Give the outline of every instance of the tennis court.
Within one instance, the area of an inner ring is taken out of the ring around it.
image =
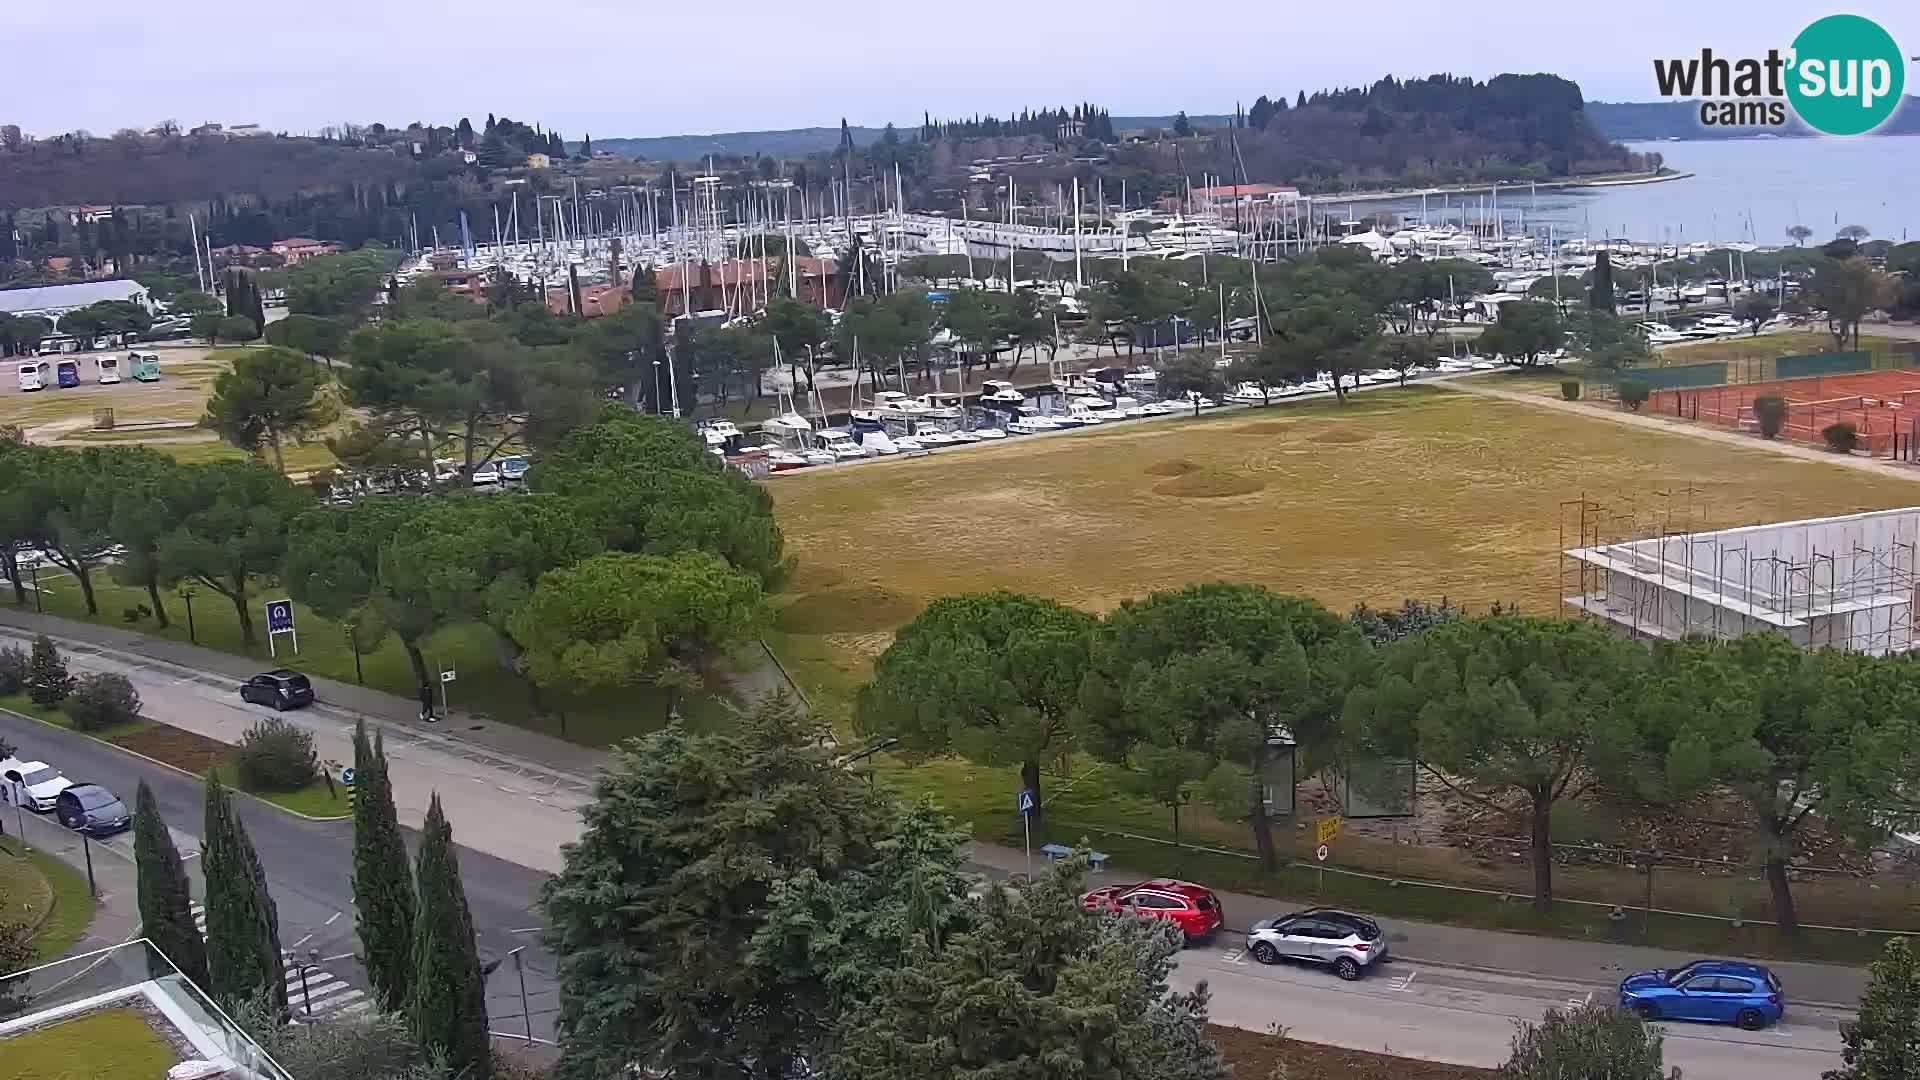
[[[1860,448],[1878,456],[1920,461],[1920,446],[1914,438],[1920,430],[1920,370],[1900,369],[1857,372],[1721,386],[1659,390],[1648,396],[1647,411],[1758,433],[1753,405],[1756,398],[1777,394],[1789,403],[1781,436],[1797,441],[1821,444],[1825,428],[1842,421],[1854,425]]]

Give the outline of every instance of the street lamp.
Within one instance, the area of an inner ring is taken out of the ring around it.
[[[346,641],[353,656],[355,664],[356,682],[360,685],[364,685],[362,666],[361,653],[357,646],[357,633],[358,625],[356,621],[349,619],[343,625]]]
[[[660,359],[652,360],[654,388],[653,402],[655,406],[656,415],[660,415],[663,411],[660,395]]]
[[[190,643],[197,645],[197,637],[193,613],[192,600],[197,591],[192,585],[183,583],[175,590],[185,603],[189,633]]]
[[[38,578],[39,561],[36,559],[31,567],[31,573],[33,584],[33,589],[37,613],[44,613],[42,594]]]

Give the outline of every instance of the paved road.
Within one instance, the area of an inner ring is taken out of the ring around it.
[[[1213,991],[1214,1022],[1262,1032],[1280,1024],[1296,1037],[1347,1047],[1493,1068],[1505,1062],[1517,1019],[1537,1020],[1547,1009],[1606,997],[1587,985],[1397,961],[1353,984],[1316,969],[1286,966],[1266,967],[1246,956],[1239,940],[1230,939],[1185,953],[1172,981],[1183,990],[1204,979]],[[1694,1024],[1664,1024],[1666,1064],[1681,1067],[1686,1076],[1742,1077],[1748,1080],[1809,1080],[1841,1064],[1836,1024],[1844,1014],[1822,1009],[1796,1009],[1791,1006],[1786,1023],[1761,1032]]]
[[[282,946],[301,955],[318,948],[323,970],[351,988],[364,988],[364,978],[352,954],[357,951],[351,890],[351,823],[306,821],[254,800],[241,798],[236,807],[266,869],[280,916]],[[129,798],[141,780],[148,782],[184,853],[197,850],[205,800],[200,782],[170,769],[150,764],[81,735],[0,713],[0,734],[26,752],[52,763],[72,779],[97,781]],[[483,961],[498,958],[517,945],[530,944],[531,934],[513,932],[539,924],[532,907],[543,874],[462,845],[459,858]],[[536,1037],[549,1039],[557,998],[552,986],[552,959],[536,947],[526,950],[527,976]],[[495,1030],[522,1031],[518,988],[509,962],[489,980],[489,1008]],[[122,834],[107,843],[131,857],[131,834]],[[147,710],[158,719],[171,720],[178,714],[164,704]],[[410,848],[417,843],[418,834],[409,828],[405,835]],[[197,860],[190,860],[199,896]]]
[[[1215,1018],[1222,1023],[1263,1032],[1278,1023],[1302,1039],[1470,1064],[1493,1065],[1503,1061],[1515,1018],[1537,1019],[1547,1008],[1606,991],[1617,975],[1606,961],[1636,961],[1634,949],[1598,959],[1579,956],[1557,966],[1549,962],[1556,945],[1589,952],[1606,946],[1443,928],[1450,932],[1513,945],[1511,952],[1465,944],[1466,959],[1444,950],[1434,933],[1409,925],[1419,940],[1395,943],[1405,955],[1377,977],[1350,986],[1316,970],[1262,967],[1239,954],[1233,938],[1186,954],[1175,976],[1182,987],[1204,979],[1213,987]],[[483,957],[491,959],[532,937],[512,932],[535,926],[534,899],[548,855],[517,865],[479,849],[522,851],[544,842],[550,852],[579,828],[571,811],[501,794],[515,779],[480,760],[459,759],[479,794],[450,806]],[[281,909],[284,941],[335,959],[354,950],[352,915],[345,875],[351,859],[348,824],[303,822],[267,806],[246,802],[240,812],[261,854]],[[1784,1026],[1762,1034],[1681,1024],[1669,1027],[1668,1060],[1699,1076],[1739,1075],[1764,1080],[1815,1077],[1838,1064],[1836,1026],[1842,1010],[1797,1006]],[[60,766],[127,792],[144,776],[189,848],[200,817],[199,783],[72,734],[0,715],[0,733]],[[226,676],[184,677],[177,666],[96,651],[72,656],[75,668],[120,667],[135,680],[153,718],[185,727],[218,730],[230,712],[247,722],[255,710],[238,706]],[[551,960],[534,946],[526,951],[535,1036],[549,1039],[555,1000]],[[509,964],[489,984],[494,1031],[521,1030],[517,987]],[[415,756],[410,768],[429,770],[427,759],[446,750],[401,726],[390,726],[390,742]],[[287,715],[335,738],[343,717],[316,708]],[[974,872],[1003,873],[1011,856],[977,844]],[[364,984],[350,958],[322,964],[348,991]],[[1242,907],[1274,904],[1249,898]]]

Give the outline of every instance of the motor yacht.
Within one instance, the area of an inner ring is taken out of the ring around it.
[[[1067,425],[1062,424],[1058,418],[1041,415],[1036,412],[1029,414],[1024,412],[1005,426],[1008,434],[1035,434],[1058,430]]]
[[[821,450],[831,454],[836,461],[857,460],[868,456],[850,432],[837,429],[828,429],[816,432],[815,437]]]
[[[767,460],[771,472],[779,472],[788,471],[809,466],[812,462],[802,455],[782,448],[774,448],[767,451]]]
[[[1006,405],[1019,405],[1024,403],[1026,399],[1010,382],[998,380],[986,380],[982,385],[981,402]]]
[[[861,446],[868,456],[891,456],[899,453],[899,447],[885,431],[866,431],[861,434]]]

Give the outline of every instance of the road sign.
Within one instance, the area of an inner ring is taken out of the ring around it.
[[[1019,794],[1017,804],[1019,814],[1028,815],[1036,809],[1036,799],[1033,791],[1024,788]]]
[[[444,684],[456,681],[456,671],[451,669],[440,672],[440,681]]]
[[[355,769],[351,766],[345,766],[340,769],[340,783],[351,786],[355,781]]]
[[[270,655],[277,656],[276,642],[279,635],[284,633],[291,636],[295,655],[299,654],[297,632],[294,626],[294,610],[291,600],[283,599],[266,602],[265,608],[269,637]]]
[[[1315,844],[1324,846],[1338,837],[1342,819],[1338,816],[1321,817],[1316,821],[1315,834]]]
[[[1324,843],[1316,848],[1315,855],[1316,859],[1321,862],[1326,862],[1330,855],[1330,849]]]

